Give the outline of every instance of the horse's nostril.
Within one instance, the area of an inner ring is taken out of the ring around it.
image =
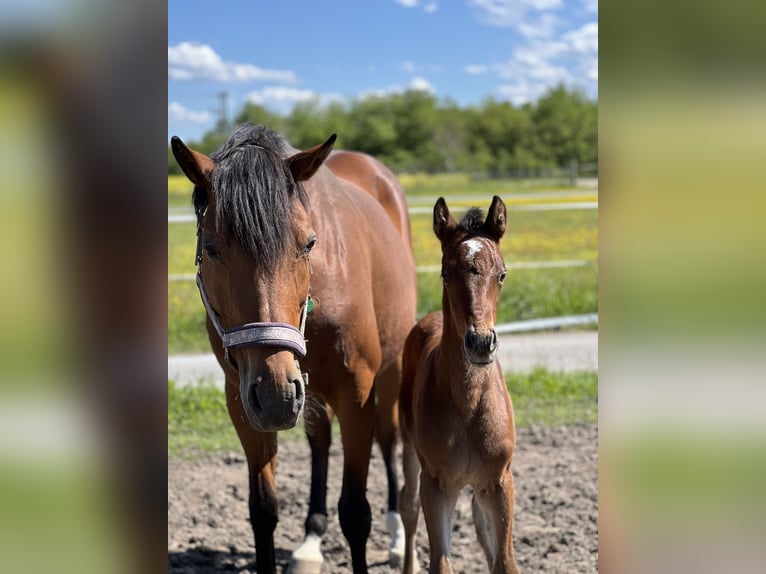
[[[303,400],[304,393],[304,389],[303,380],[300,376],[291,380],[295,388],[295,398],[299,401]]]
[[[491,332],[491,337],[490,352],[494,352],[497,349],[498,345],[498,340],[496,331],[493,329]]]

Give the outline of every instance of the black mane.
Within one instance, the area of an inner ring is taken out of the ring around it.
[[[210,156],[216,164],[210,178],[211,191],[215,200],[217,230],[226,229],[233,234],[242,246],[266,269],[273,268],[284,255],[291,242],[290,225],[292,202],[296,198],[307,208],[308,199],[303,186],[295,181],[282,158],[287,152],[292,153],[283,138],[265,126],[244,124],[237,127],[228,140]],[[192,198],[195,209],[199,214],[207,207],[208,193],[204,188],[195,188]]]

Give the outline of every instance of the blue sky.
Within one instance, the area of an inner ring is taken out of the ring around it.
[[[196,139],[214,125],[219,103],[218,92],[226,91],[230,119],[248,99],[279,113],[287,113],[295,102],[312,97],[324,102],[345,101],[371,94],[392,93],[410,88],[427,90],[439,99],[450,98],[462,106],[481,103],[487,97],[519,103],[536,100],[546,89],[560,83],[583,89],[591,98],[597,98],[598,70],[598,25],[597,0],[170,0],[168,4],[168,136]]]

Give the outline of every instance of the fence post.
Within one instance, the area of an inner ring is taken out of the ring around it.
[[[570,186],[576,186],[577,184],[578,174],[579,168],[577,160],[573,158],[569,163],[569,182]]]

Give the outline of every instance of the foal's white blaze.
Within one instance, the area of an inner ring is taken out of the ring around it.
[[[477,254],[481,252],[482,248],[484,247],[483,242],[485,240],[478,238],[473,238],[464,242],[464,244],[467,248],[467,257],[472,260]]]

